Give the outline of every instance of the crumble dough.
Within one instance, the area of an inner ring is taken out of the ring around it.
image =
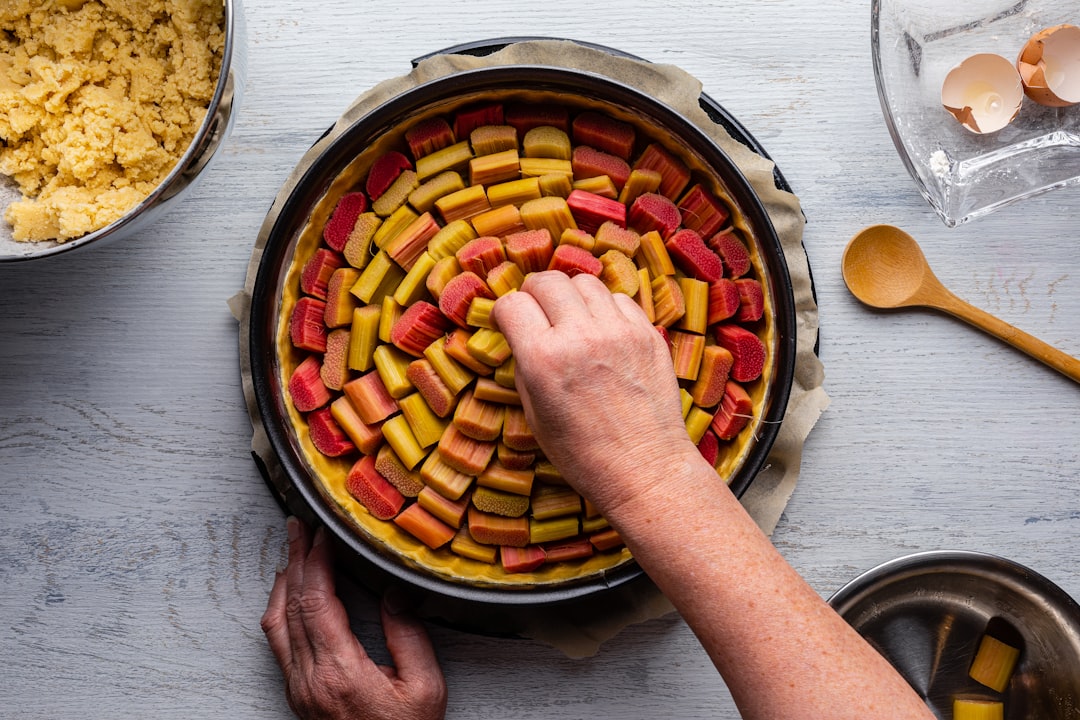
[[[15,241],[67,240],[89,233],[117,220],[154,190],[184,153],[201,124],[216,85],[224,44],[224,3],[220,0],[1,0],[0,11],[0,172],[14,179],[24,197],[7,208],[3,218],[12,225]]]

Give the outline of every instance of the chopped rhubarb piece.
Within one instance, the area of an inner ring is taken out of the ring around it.
[[[473,391],[469,390],[464,394],[455,411],[453,423],[455,427],[468,437],[481,441],[496,441],[501,435],[503,422],[505,415],[505,406],[475,398]]]
[[[560,271],[572,277],[581,273],[589,274],[599,277],[603,269],[602,263],[590,253],[578,247],[571,245],[560,245],[554,250],[548,269]]]
[[[330,401],[330,393],[321,380],[320,371],[321,364],[318,356],[309,356],[294,369],[288,384],[289,392],[296,409],[301,412],[308,412],[318,408]]]
[[[752,417],[753,404],[751,399],[743,387],[736,382],[730,380],[726,383],[724,396],[717,411],[712,420],[711,428],[720,440],[729,440],[735,437],[746,425]]]
[[[383,249],[397,264],[407,271],[411,269],[421,255],[425,253],[429,241],[442,229],[429,212],[425,212],[414,220],[400,232],[386,242]]]
[[[515,450],[511,448],[504,443],[501,442],[497,444],[496,454],[499,462],[505,467],[510,470],[525,470],[531,468],[535,462],[537,455],[536,451],[525,451]]]
[[[655,328],[661,336],[663,340],[668,347],[669,351],[671,348],[671,340],[670,333],[666,327],[662,325],[654,325]]]
[[[513,450],[524,451],[539,450],[539,445],[533,432],[526,422],[524,411],[521,407],[513,406],[507,406],[503,427],[502,441]]]
[[[453,411],[456,405],[456,396],[436,372],[430,361],[425,358],[420,358],[410,363],[406,372],[407,378],[417,390],[434,413],[439,417],[444,418],[449,416]]]
[[[510,260],[506,260],[488,271],[486,280],[489,287],[498,298],[520,289],[524,281],[524,275],[519,266]]]
[[[456,113],[454,119],[454,133],[457,138],[467,139],[476,128],[484,126],[496,126],[504,124],[504,111],[502,103],[489,102],[460,109]]]
[[[730,351],[734,359],[730,374],[731,378],[739,382],[749,382],[758,378],[762,373],[766,357],[766,350],[763,342],[752,332],[738,325],[732,324],[723,324],[716,326],[715,330],[718,343]]]
[[[662,194],[654,193],[644,193],[635,200],[628,212],[628,225],[639,233],[643,235],[651,231],[657,231],[664,240],[673,233],[681,224],[681,213],[673,202]]]
[[[472,539],[467,527],[462,527],[451,542],[451,549],[453,553],[470,559],[489,564],[495,564],[498,554],[498,547],[481,544]]]
[[[343,390],[360,419],[366,424],[375,424],[385,419],[398,411],[397,403],[386,388],[377,370],[373,370],[343,385]]]
[[[727,222],[730,217],[730,212],[725,204],[700,184],[694,184],[677,204],[682,216],[682,222],[685,227],[695,230],[703,237],[710,237],[722,228]]]
[[[415,502],[394,518],[393,522],[432,549],[437,549],[450,542],[456,534],[456,530],[439,519]]]
[[[506,492],[527,496],[531,493],[535,477],[533,470],[511,470],[503,466],[497,461],[493,461],[477,477],[478,485]]]
[[[419,122],[408,129],[405,134],[405,138],[415,161],[423,157],[456,143],[456,137],[448,122],[443,117],[433,117]]]
[[[762,286],[757,280],[750,278],[739,278],[733,282],[737,286],[740,299],[739,308],[735,316],[735,320],[741,322],[754,322],[761,319],[764,313],[764,296]]]
[[[711,430],[706,430],[701,439],[697,444],[697,448],[702,456],[711,466],[715,467],[719,456],[719,442],[715,433]]]
[[[589,536],[589,541],[596,549],[601,552],[621,547],[624,544],[619,534],[613,529],[610,528],[594,533]]]
[[[382,443],[383,437],[380,424],[365,424],[360,418],[348,397],[342,396],[333,401],[330,406],[332,415],[340,427],[349,437],[362,454],[374,454]]]
[[[732,354],[725,348],[719,345],[711,345],[704,348],[701,366],[697,379],[689,390],[695,404],[703,408],[710,408],[719,403],[724,394],[726,383],[734,361]]]
[[[326,304],[324,311],[324,323],[329,328],[338,328],[351,324],[354,310],[358,305],[356,297],[351,293],[351,289],[362,273],[353,267],[341,267],[334,272],[327,287]]]
[[[327,347],[319,374],[328,389],[340,391],[349,377],[348,357],[350,344],[350,330],[342,328],[329,332],[327,339]]]
[[[714,235],[707,240],[707,245],[722,259],[726,276],[733,279],[745,275],[751,267],[751,257],[746,245],[740,240],[734,229],[729,228]]]
[[[454,254],[462,270],[472,272],[481,279],[486,278],[488,270],[506,261],[507,257],[501,241],[499,237],[489,236],[481,236],[469,241]]]
[[[686,380],[696,381],[700,371],[705,345],[705,340],[704,336],[679,331],[671,332],[671,350],[674,369],[677,377]]]
[[[477,440],[463,433],[457,424],[450,424],[443,433],[438,442],[438,450],[444,462],[451,467],[460,472],[470,475],[478,475],[487,467],[495,451],[496,446],[495,442]]]
[[[426,487],[418,471],[407,468],[391,447],[384,443],[377,451],[375,466],[376,470],[401,492],[405,497],[416,497]]]
[[[500,556],[503,569],[508,573],[522,573],[534,571],[544,563],[546,554],[542,547],[535,545],[529,545],[522,548],[507,546],[500,547]]]
[[[632,297],[638,294],[640,280],[637,268],[629,257],[618,250],[613,249],[603,253],[599,258],[603,267],[600,278],[612,293],[622,293]]]
[[[421,467],[420,472],[422,478],[427,485],[448,499],[456,501],[460,499],[472,485],[474,477],[460,472],[448,465],[442,460],[440,452],[436,449],[429,454]]]
[[[533,489],[531,497],[531,513],[533,518],[540,520],[547,520],[568,515],[577,516],[582,512],[582,498],[577,492],[568,486],[539,485]]]
[[[526,230],[508,235],[505,239],[505,251],[507,258],[517,264],[523,273],[537,272],[548,268],[554,249],[554,244],[550,231],[545,228],[533,230]]]
[[[418,391],[398,399],[398,405],[406,419],[419,445],[424,448],[436,444],[448,425],[450,421],[436,415]]]
[[[586,559],[594,554],[594,548],[588,538],[581,537],[564,540],[554,541],[543,545],[546,555],[545,562],[552,563]]]
[[[325,352],[328,332],[324,321],[325,309],[326,305],[323,301],[308,297],[302,297],[296,303],[290,319],[290,337],[294,346],[301,349],[319,353]]]
[[[501,124],[487,124],[475,127],[468,135],[470,143],[476,156],[487,155],[518,148],[517,132],[512,126]],[[488,188],[489,193],[492,188]],[[493,206],[497,203],[492,202]]]
[[[412,162],[402,153],[395,151],[389,151],[376,159],[373,163],[366,179],[365,188],[369,197],[373,201],[377,200],[394,182],[403,170],[413,170]]]
[[[504,113],[504,121],[515,128],[521,138],[532,128],[547,125],[553,126],[565,132],[569,132],[569,113],[566,107],[561,105],[531,104],[515,104],[506,106]]]
[[[329,457],[338,457],[357,450],[355,445],[334,419],[331,413],[331,408],[327,406],[318,409],[309,413],[307,418],[309,433],[312,443],[319,452]]]
[[[567,228],[578,228],[574,214],[568,205],[567,199],[557,196],[545,196],[538,199],[526,201],[520,208],[521,220],[527,229],[547,229],[551,234],[553,238],[560,237]]]
[[[665,246],[676,265],[686,273],[694,278],[707,282],[713,282],[721,278],[723,273],[723,267],[720,257],[706,246],[703,239],[695,230],[685,228],[675,232],[667,239]]]
[[[305,264],[301,272],[300,285],[302,292],[319,299],[326,300],[329,282],[334,272],[345,264],[341,254],[325,248],[318,248]]]
[[[468,349],[468,342],[473,334],[464,328],[458,328],[447,334],[444,346],[445,353],[451,358],[478,375],[487,376],[494,372],[494,368],[476,359]]]
[[[641,236],[633,230],[613,222],[605,222],[596,230],[593,253],[598,256],[612,249],[617,250],[632,258],[639,250],[641,243]]]
[[[441,337],[450,329],[451,323],[437,307],[425,301],[418,301],[408,308],[392,327],[390,335],[391,343],[405,352],[422,358],[424,349],[437,338]]]
[[[733,281],[727,278],[723,278],[709,285],[708,325],[712,325],[723,320],[733,317],[740,307],[740,294],[738,288]]]
[[[465,271],[450,280],[442,290],[439,299],[439,309],[445,317],[462,328],[468,328],[467,317],[469,308],[473,300],[478,297],[495,300],[495,296],[481,277],[470,271]]]
[[[420,506],[444,523],[456,529],[463,526],[472,494],[467,492],[456,500],[451,500],[443,496],[433,488],[429,486],[424,486],[417,495],[417,501]]]
[[[591,234],[576,228],[568,228],[563,231],[558,240],[557,245],[569,245],[580,248],[592,254],[595,247],[595,237]]]
[[[367,210],[367,197],[361,192],[352,192],[344,195],[340,198],[324,228],[323,233],[324,240],[329,247],[338,252],[343,251],[356,222],[358,217]]]
[[[578,227],[586,232],[595,233],[603,223],[610,221],[620,226],[627,226],[627,213],[626,206],[616,200],[580,190],[573,190],[565,201],[571,212]]]
[[[616,194],[613,198],[617,199],[617,193],[625,184],[631,172],[630,168],[624,159],[588,146],[578,145],[573,151],[571,160],[574,180],[579,180],[601,176],[607,176],[615,186]]]
[[[550,125],[543,125],[531,129],[525,133],[522,142],[522,150],[525,157],[564,160],[572,160],[572,145],[568,134],[560,129]]]
[[[672,155],[657,143],[652,143],[646,147],[633,166],[634,169],[643,169],[654,170],[660,173],[661,180],[658,192],[669,199],[674,200],[680,196],[690,179],[690,170],[686,165]]]
[[[405,502],[405,497],[375,469],[375,458],[367,454],[353,465],[346,478],[346,488],[350,495],[363,505],[375,517],[382,520],[389,520],[398,514]]]
[[[477,542],[489,545],[501,545],[515,547],[525,547],[529,540],[529,530],[528,519],[524,517],[511,518],[483,512],[473,507],[469,507],[467,521],[471,537]]]
[[[585,111],[576,116],[572,124],[572,132],[575,143],[580,145],[591,146],[628,161],[633,150],[636,137],[634,127],[630,124],[594,111]]]
[[[482,486],[478,486],[474,491],[471,498],[471,502],[478,510],[506,517],[523,517],[529,509],[530,503],[529,497],[505,492]]]
[[[682,318],[685,313],[685,299],[680,285],[674,277],[663,275],[654,279],[651,284],[654,306],[655,324],[669,327]]]

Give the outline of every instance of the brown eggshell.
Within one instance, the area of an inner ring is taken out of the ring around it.
[[[999,55],[984,53],[969,57],[950,70],[942,84],[941,103],[966,129],[979,134],[995,132],[1009,124],[1019,112],[1024,96],[1021,79],[1016,68],[1011,61]]]
[[[1063,24],[1041,30],[1030,38],[1019,54],[1016,65],[1022,79],[1026,95],[1039,104],[1052,107],[1066,107],[1080,102],[1080,27]]]

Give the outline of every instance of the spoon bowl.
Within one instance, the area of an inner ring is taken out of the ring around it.
[[[842,257],[842,273],[846,284],[854,296],[865,304],[882,310],[916,306],[933,308],[953,315],[1021,350],[1080,383],[1080,361],[957,297],[937,279],[915,239],[899,228],[888,225],[875,225],[863,229],[850,240]]]

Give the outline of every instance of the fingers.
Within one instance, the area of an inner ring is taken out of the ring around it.
[[[278,572],[271,590],[266,611],[261,620],[261,626],[270,647],[281,668],[287,675],[292,665],[292,654],[286,614],[286,596],[287,588],[286,577],[284,573]]]
[[[422,622],[402,606],[399,594],[392,589],[383,597],[382,618],[386,646],[395,665],[398,678],[411,687],[412,693],[426,705],[446,704],[445,682],[428,634]]]
[[[367,660],[367,656],[351,631],[347,611],[337,596],[330,548],[325,529],[320,527],[316,532],[305,566],[301,610],[303,625],[315,658],[348,656],[350,660],[354,658]]]
[[[573,322],[589,315],[588,307],[580,292],[576,289],[569,276],[559,271],[546,271],[530,275],[522,286],[521,291],[531,296],[547,317],[551,326]]]
[[[505,336],[512,348],[523,340],[551,327],[551,322],[533,296],[524,292],[513,292],[498,298],[492,310],[492,317],[498,329]]]
[[[288,564],[286,570],[286,614],[288,635],[294,661],[301,663],[311,663],[313,653],[302,615],[304,601],[303,597],[306,563],[310,542],[310,533],[306,526],[295,517],[289,517],[286,524],[288,537]]]

